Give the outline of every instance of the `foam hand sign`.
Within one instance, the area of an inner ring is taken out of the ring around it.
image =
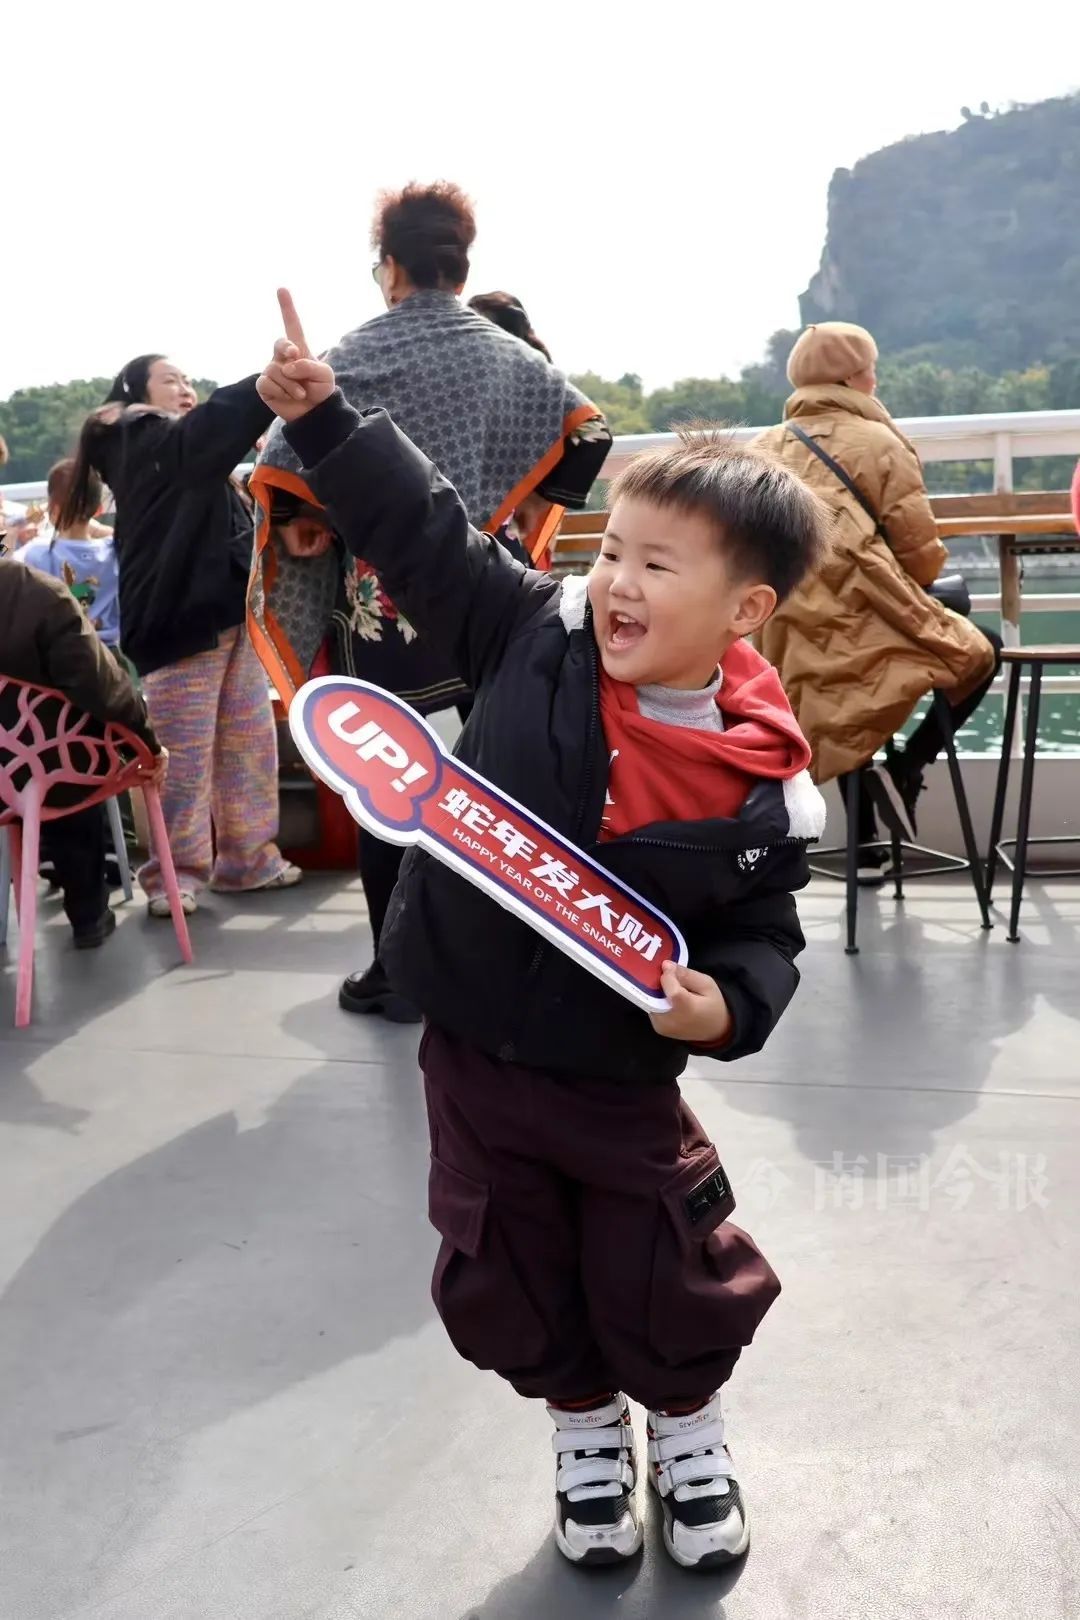
[[[418,844],[531,926],[584,967],[647,1012],[665,1012],[670,1005],[660,986],[663,962],[687,963],[687,949],[681,934],[665,916],[548,825],[446,751],[436,732],[406,705],[375,685],[345,677],[320,677],[303,686],[289,709],[290,730],[311,771],[343,796],[353,817],[378,837],[401,845]]]

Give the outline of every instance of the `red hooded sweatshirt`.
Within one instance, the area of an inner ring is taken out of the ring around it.
[[[661,821],[689,821],[737,815],[754,783],[762,778],[787,780],[808,766],[812,752],[796,721],[775,669],[748,642],[739,640],[730,647],[721,662],[723,681],[716,699],[724,721],[724,732],[705,731],[659,722],[640,714],[636,689],[599,671],[601,719],[611,760],[607,804],[600,837],[604,839],[625,835],[644,825]]]

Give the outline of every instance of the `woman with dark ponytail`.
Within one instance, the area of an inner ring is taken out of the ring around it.
[[[59,525],[84,506],[95,471],[108,484],[115,502],[121,636],[124,651],[139,672],[156,730],[171,759],[162,801],[186,912],[194,911],[200,886],[235,892],[290,885],[300,878],[299,870],[285,862],[277,847],[278,799],[276,735],[265,674],[251,647],[244,625],[252,539],[251,507],[232,479],[233,471],[274,419],[255,391],[256,376],[217,390],[201,405],[186,374],[164,355],[143,354],[128,362],[115,379],[105,402],[84,424]],[[169,916],[157,862],[152,860],[138,873],[153,915]]]
[[[552,357],[547,347],[537,335],[525,310],[519,299],[506,291],[494,291],[490,293],[474,295],[469,301],[470,308],[539,352],[550,362]]]

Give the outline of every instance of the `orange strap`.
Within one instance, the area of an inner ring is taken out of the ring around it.
[[[254,468],[249,480],[249,488],[255,497],[261,500],[265,510],[269,512],[269,499],[262,491],[278,488],[286,490],[307,503],[320,508],[323,504],[317,500],[306,483],[300,476],[285,469],[274,468],[261,463]]]
[[[276,558],[272,550],[267,551],[270,538],[270,503],[272,489],[283,489],[314,506],[321,506],[302,478],[288,471],[263,465],[255,467],[248,486],[260,505],[261,515],[256,531],[253,564],[249,577],[247,597],[247,628],[253,646],[286,709],[305,680],[305,675],[280,625],[266,603],[276,572]],[[259,622],[253,608],[253,594],[260,567],[263,571],[263,624]]]
[[[565,513],[565,507],[553,504],[546,515],[537,526],[526,543],[526,548],[535,568],[545,568],[544,559]]]
[[[601,414],[596,407],[588,402],[577,408],[564,419],[561,436],[509,494],[485,527],[491,532],[495,532],[508,520],[527,495],[533,492],[558,463],[562,456],[565,439],[578,427]]]

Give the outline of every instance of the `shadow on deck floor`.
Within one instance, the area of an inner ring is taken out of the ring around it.
[[[426,1285],[436,1242],[425,1218],[426,1138],[412,1032],[348,1017],[333,1004],[338,977],[364,960],[367,938],[359,885],[330,879],[236,903],[213,897],[194,922],[195,966],[178,968],[171,931],[130,906],[103,952],[75,957],[61,920],[43,908],[33,1027],[13,1031],[14,958],[0,977],[0,1614],[13,1620],[467,1620],[933,1620],[1080,1614],[1080,1421],[1076,1391],[1080,1205],[1080,886],[1033,885],[1020,948],[981,934],[963,883],[920,886],[900,912],[884,897],[864,904],[861,957],[848,961],[838,945],[840,891],[821,883],[805,897],[804,986],[765,1054],[735,1066],[695,1064],[685,1090],[719,1146],[749,1225],[782,1276],[786,1291],[732,1380],[729,1428],[756,1524],[748,1562],[718,1580],[670,1568],[655,1535],[630,1570],[584,1573],[565,1566],[548,1539],[552,1465],[545,1414],[456,1359],[433,1316]]]

